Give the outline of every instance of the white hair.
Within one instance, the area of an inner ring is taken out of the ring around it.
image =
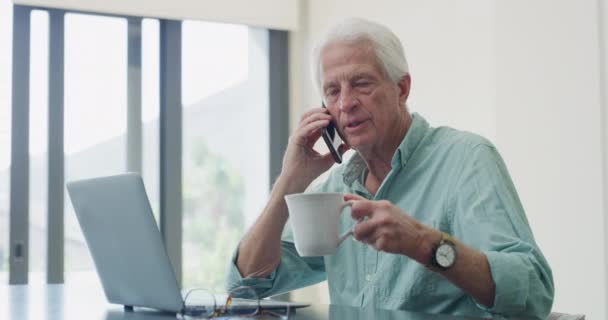
[[[374,22],[359,18],[348,18],[331,27],[324,37],[315,47],[313,51],[312,62],[312,74],[317,88],[322,95],[322,71],[320,57],[322,50],[329,45],[337,43],[357,44],[367,42],[371,44],[371,48],[384,75],[393,81],[398,82],[409,73],[408,65],[402,45],[398,37],[390,30],[384,26]]]

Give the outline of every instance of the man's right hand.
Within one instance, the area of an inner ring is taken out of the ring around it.
[[[314,108],[302,115],[298,127],[290,137],[288,145],[283,160],[281,178],[288,179],[301,189],[305,188],[315,179],[333,165],[334,161],[330,153],[322,155],[313,149],[314,144],[318,141],[321,135],[321,129],[329,125],[332,119],[326,108]],[[338,151],[343,154],[348,148],[344,143]]]

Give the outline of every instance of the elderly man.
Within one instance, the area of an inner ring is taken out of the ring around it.
[[[360,19],[348,19],[331,29],[315,51],[313,62],[315,78],[327,108],[314,108],[304,114],[291,137],[284,157],[282,169],[264,211],[240,243],[227,280],[228,288],[240,285],[253,286],[263,297],[313,284],[327,279],[332,303],[350,305],[485,317],[497,314],[545,320],[551,308],[553,297],[553,282],[550,267],[535,242],[523,209],[505,166],[495,147],[487,140],[474,134],[443,127],[433,128],[420,114],[410,114],[406,105],[411,86],[411,80],[402,46],[397,37],[384,26]],[[331,120],[347,143],[339,148],[341,153],[351,148],[357,152],[345,163],[332,169],[325,180],[309,189],[315,192],[342,192],[347,200],[354,200],[351,217],[342,215],[341,229],[349,229],[358,221],[353,230],[356,241],[345,241],[333,256],[301,258],[295,250],[289,228],[284,228],[289,217],[284,195],[303,192],[320,175],[331,168],[333,161],[330,154],[321,155],[312,149],[321,131]]]

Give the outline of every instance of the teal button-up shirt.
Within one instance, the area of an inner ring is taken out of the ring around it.
[[[522,206],[504,163],[494,146],[487,140],[474,134],[445,127],[432,128],[421,115],[414,114],[412,125],[392,159],[392,168],[374,196],[364,186],[366,165],[357,153],[346,163],[333,169],[325,181],[311,188],[308,192],[337,192],[358,194],[368,199],[389,201],[422,223],[449,234],[463,243],[484,253],[487,257],[496,289],[493,308],[485,308],[452,283],[406,256],[382,252],[348,238],[332,256],[306,258],[300,257],[294,247],[290,225],[286,226],[283,236],[281,263],[268,278],[242,278],[234,262],[230,266],[227,282],[228,289],[241,285],[253,286],[264,297],[313,284],[327,279],[332,304],[408,310],[421,312],[486,317],[495,315],[514,316],[544,320],[550,312],[554,291],[551,269],[535,242]],[[355,223],[348,213],[341,216],[341,232],[349,231]]]

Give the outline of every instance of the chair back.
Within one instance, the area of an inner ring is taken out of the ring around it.
[[[577,314],[569,314],[556,312],[552,312],[547,319],[548,320],[583,320],[585,319],[585,315]]]

